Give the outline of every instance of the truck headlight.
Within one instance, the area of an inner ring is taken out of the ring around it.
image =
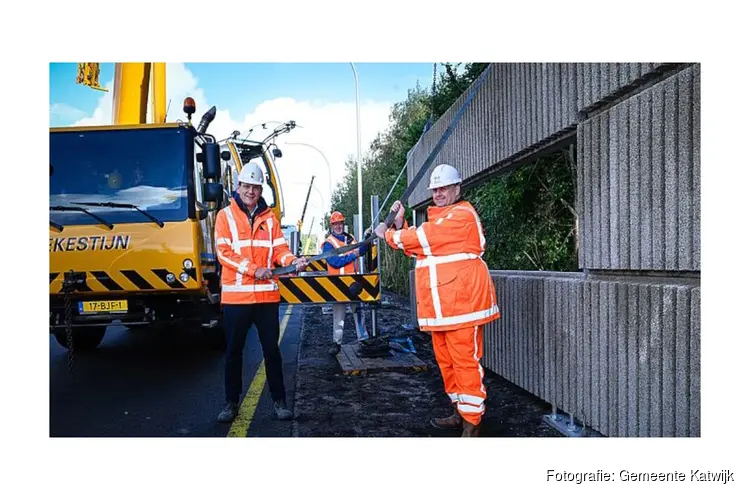
[[[189,280],[189,276],[186,272],[182,272],[179,277],[180,281],[181,281],[184,283],[185,283]]]
[[[183,268],[187,270],[192,269],[194,264],[193,263],[191,259],[185,259],[183,262]]]

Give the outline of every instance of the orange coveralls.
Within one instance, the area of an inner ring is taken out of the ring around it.
[[[486,242],[479,216],[471,204],[465,201],[460,201],[452,205],[428,208],[428,221],[419,226],[397,230],[392,228],[386,231],[386,241],[392,248],[402,250],[406,255],[416,257],[415,279],[418,325],[420,330],[432,332],[434,352],[441,371],[446,393],[464,419],[478,426],[485,411],[486,392],[483,382],[484,371],[480,363],[483,353],[483,326],[500,317],[495,290],[487,265],[482,259]]]

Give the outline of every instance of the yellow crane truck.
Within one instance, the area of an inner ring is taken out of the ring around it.
[[[238,132],[219,142],[206,130],[215,116],[215,107],[204,114],[197,128],[190,122],[195,110],[195,100],[186,97],[183,108],[188,120],[166,123],[165,63],[119,63],[115,65],[112,125],[50,128],[50,213],[49,254],[50,332],[64,348],[86,350],[98,347],[113,320],[130,327],[178,324],[182,331],[201,331],[212,345],[224,346],[220,301],[220,267],[215,257],[214,226],[216,211],[224,207],[236,186],[239,169],[254,157],[265,165],[266,185],[263,196],[280,221],[284,215],[284,199],[274,159],[283,156],[273,139],[297,126],[293,120],[282,124],[261,142],[241,139]],[[337,302],[380,302],[379,271],[358,275],[280,277],[281,301],[292,304],[315,304]],[[98,64],[88,63],[79,66],[79,82],[98,90]],[[289,244],[295,253],[299,252],[299,233],[291,232]],[[146,123],[149,94],[151,98],[152,123]],[[317,262],[307,270],[316,275],[322,262]]]
[[[202,325],[219,343],[224,337],[220,327],[219,286],[215,261],[212,257],[213,211],[224,202],[224,190],[220,181],[221,159],[220,146],[206,130],[216,110],[212,107],[196,129],[190,122],[60,128],[50,129],[50,330],[61,345],[84,350],[96,347],[102,339],[108,325],[116,319],[126,326],[142,326],[177,321]],[[188,99],[186,111],[194,111]]]
[[[196,128],[190,121],[196,107],[193,98],[186,98],[183,109],[188,120],[166,123],[164,63],[117,63],[113,96],[113,125],[50,128],[50,215],[49,252],[50,332],[64,348],[86,350],[99,346],[108,325],[117,320],[130,327],[179,322],[202,329],[211,341],[223,345],[220,311],[218,270],[213,252],[213,222],[216,210],[223,206],[226,191],[222,183],[222,160],[229,161],[231,155],[206,130],[215,116],[215,107],[208,110]],[[153,84],[151,91],[153,123],[145,123],[149,78]]]

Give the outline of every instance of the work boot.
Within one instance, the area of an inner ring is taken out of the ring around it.
[[[332,356],[336,356],[340,351],[341,349],[341,345],[337,343],[334,343],[332,347],[329,349],[328,354]]]
[[[480,425],[475,425],[465,420],[463,422],[463,431],[461,437],[479,437]]]
[[[453,414],[447,417],[437,418],[430,418],[430,424],[435,428],[443,430],[452,429],[460,429],[463,420],[457,411],[456,404],[453,404]]]
[[[238,413],[238,403],[233,403],[227,402],[218,416],[217,421],[221,423],[225,423],[232,422]]]
[[[274,403],[274,412],[278,420],[288,420],[292,419],[292,411],[288,410],[284,401],[278,401]]]

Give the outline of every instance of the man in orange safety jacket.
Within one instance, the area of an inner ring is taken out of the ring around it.
[[[418,325],[420,330],[432,332],[433,347],[444,383],[445,390],[455,410],[450,417],[432,419],[430,424],[441,429],[463,428],[462,437],[477,437],[485,407],[486,391],[483,381],[484,373],[480,361],[483,354],[483,325],[499,318],[500,314],[493,282],[486,264],[481,257],[485,250],[485,238],[479,216],[471,204],[460,199],[461,179],[456,169],[448,164],[440,164],[433,170],[429,187],[435,205],[428,208],[428,221],[417,227],[404,227],[405,209],[398,200],[390,209],[397,214],[393,228],[387,228],[383,222],[374,230],[375,234],[386,241],[392,248],[401,250],[408,256],[416,257],[415,279]]]
[[[242,358],[248,332],[254,323],[257,329],[264,357],[266,374],[276,417],[281,420],[291,419],[292,415],[286,405],[286,391],[283,378],[281,353],[278,344],[280,335],[279,316],[280,293],[278,283],[272,274],[272,267],[295,265],[298,272],[308,265],[307,259],[294,257],[283,236],[280,223],[262,196],[264,174],[260,166],[252,160],[242,168],[238,178],[238,186],[228,206],[218,212],[215,227],[215,240],[217,257],[221,266],[221,299],[227,342],[225,361],[225,405],[218,417],[218,422],[231,422],[238,414],[240,393],[242,386]]]
[[[327,258],[327,269],[329,275],[355,274],[360,272],[357,258],[368,251],[369,244],[365,244],[350,252],[340,255]],[[325,253],[356,242],[354,236],[344,232],[345,217],[338,211],[334,211],[331,215],[330,219],[331,233],[322,244],[322,252]],[[347,305],[343,303],[336,303],[332,305],[333,321],[333,344],[328,353],[335,356],[341,350]],[[360,309],[355,302],[351,304],[358,341],[366,340],[368,335]]]

